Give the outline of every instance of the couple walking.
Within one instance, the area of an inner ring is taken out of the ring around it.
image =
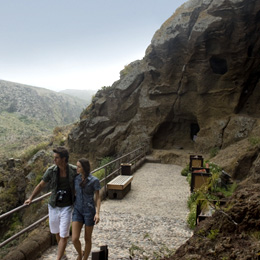
[[[99,216],[101,200],[99,195],[100,185],[99,180],[90,174],[90,165],[88,160],[84,158],[77,160],[77,167],[68,163],[69,157],[68,150],[64,147],[61,146],[54,149],[54,165],[48,168],[44,174],[40,183],[36,186],[31,195],[24,203],[25,204],[29,205],[35,196],[48,184],[52,192],[48,203],[49,223],[51,233],[55,234],[58,246],[57,260],[66,260],[67,258],[65,252],[70,230],[71,220],[72,218],[72,241],[78,254],[77,260],[87,260],[91,250],[92,242],[92,233],[94,225],[98,223],[100,219]],[[85,244],[84,255],[83,253],[80,239],[80,235],[83,225],[85,225]]]

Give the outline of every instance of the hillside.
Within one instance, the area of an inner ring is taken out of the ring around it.
[[[80,114],[86,106],[86,102],[75,97],[41,88],[34,87],[0,80],[0,156],[7,155],[18,148],[21,149],[42,140],[46,140],[47,136],[52,133],[53,129],[58,126],[61,126],[73,123],[79,119]]]
[[[92,100],[93,97],[97,91],[95,90],[79,90],[69,89],[65,89],[67,90],[63,90],[58,93],[60,93],[67,94],[78,98],[86,101],[86,106],[90,104]]]

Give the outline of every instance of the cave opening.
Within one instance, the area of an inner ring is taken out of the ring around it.
[[[210,59],[210,65],[213,72],[217,74],[224,75],[228,70],[227,61],[224,59],[214,56],[213,55]]]
[[[191,140],[195,141],[197,137],[197,135],[200,130],[200,128],[198,124],[196,123],[191,123],[190,126],[190,136]]]
[[[183,149],[186,148],[192,148],[194,144],[195,139],[200,129],[198,124],[186,119],[180,119],[176,122],[170,121],[166,121],[161,124],[153,136],[152,141],[152,147],[155,149],[162,149],[167,150],[175,148]]]

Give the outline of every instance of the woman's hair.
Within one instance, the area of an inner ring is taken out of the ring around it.
[[[81,183],[80,184],[81,187],[84,187],[87,181],[87,177],[89,176],[90,172],[90,165],[89,161],[85,158],[82,158],[77,161],[81,164],[81,165],[83,169],[84,173],[84,177]]]

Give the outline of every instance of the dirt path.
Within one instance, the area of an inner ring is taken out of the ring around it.
[[[108,245],[109,253],[109,259],[129,259],[129,250],[139,248],[139,250],[134,250],[137,259],[141,259],[146,256],[152,259],[153,254],[163,247],[174,251],[192,235],[192,231],[187,227],[186,220],[188,213],[187,204],[187,200],[190,194],[189,187],[185,177],[180,174],[182,167],[169,164],[147,163],[135,172],[131,190],[123,200],[106,200],[102,202],[101,209],[101,222],[94,228],[92,252],[98,250],[100,245]],[[44,260],[55,259],[57,247],[52,247],[39,259]],[[77,255],[70,240],[66,250],[68,259],[76,259]],[[81,241],[84,242],[82,231]]]

